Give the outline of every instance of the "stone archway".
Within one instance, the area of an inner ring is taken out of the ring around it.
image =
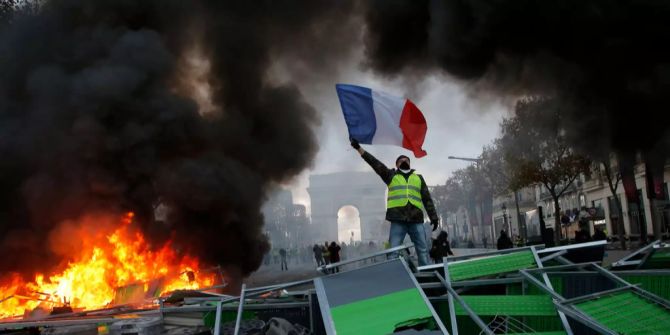
[[[350,205],[342,206],[337,212],[338,220],[338,241],[343,242],[349,243],[353,241],[361,241],[360,211],[354,206]]]
[[[336,241],[338,237],[338,210],[344,206],[349,205],[356,207],[359,213],[361,232],[361,241],[365,242],[370,241],[380,242],[388,239],[388,225],[383,224],[386,210],[386,186],[374,172],[341,172],[337,173],[318,175],[311,175],[309,179],[310,184],[307,190],[310,196],[312,227],[314,231],[314,238],[318,241]]]

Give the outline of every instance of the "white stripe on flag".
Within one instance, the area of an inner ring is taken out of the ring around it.
[[[403,135],[399,126],[402,112],[406,99],[390,95],[386,93],[372,90],[373,108],[376,120],[376,131],[371,144],[381,144],[402,145],[403,139]]]

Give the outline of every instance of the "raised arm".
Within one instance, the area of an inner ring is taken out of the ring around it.
[[[364,150],[360,145],[356,139],[350,139],[352,147],[358,151],[361,156],[372,168],[381,178],[387,186],[391,181],[395,172],[393,169],[390,169],[372,155]]]

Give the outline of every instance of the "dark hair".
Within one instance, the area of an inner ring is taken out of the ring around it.
[[[398,156],[395,162],[397,166],[398,161],[403,158],[406,158],[409,162],[410,160],[410,158],[409,157],[404,155],[399,155],[401,156]]]

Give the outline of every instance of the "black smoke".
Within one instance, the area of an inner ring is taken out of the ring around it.
[[[601,158],[611,151],[628,158],[640,152],[649,160],[662,161],[668,156],[670,141],[667,112],[670,92],[670,4],[666,1],[625,1],[589,0],[545,1],[517,0],[380,0],[370,2],[366,14],[367,27],[366,48],[369,66],[379,72],[389,74],[425,72],[439,70],[464,81],[481,93],[492,93],[502,96],[542,95],[555,97],[560,102],[568,137],[575,146],[594,157]]]
[[[329,53],[322,35],[347,29],[353,5],[326,1],[288,2],[200,1],[61,0],[44,2],[36,12],[13,17],[10,23],[0,25],[0,255],[0,272],[44,270],[58,261],[47,246],[50,233],[63,221],[74,220],[88,213],[136,211],[139,223],[153,244],[172,239],[178,249],[196,255],[208,263],[232,266],[245,275],[256,269],[269,246],[263,231],[260,209],[269,188],[296,175],[310,164],[317,148],[313,127],[319,123],[315,109],[306,103],[295,84],[276,81],[268,73],[275,59],[290,50],[298,63],[328,65]],[[195,49],[207,63],[205,78],[214,110],[205,113],[186,88],[191,84],[184,65]],[[153,208],[160,202],[170,207],[167,223],[153,223]]]

